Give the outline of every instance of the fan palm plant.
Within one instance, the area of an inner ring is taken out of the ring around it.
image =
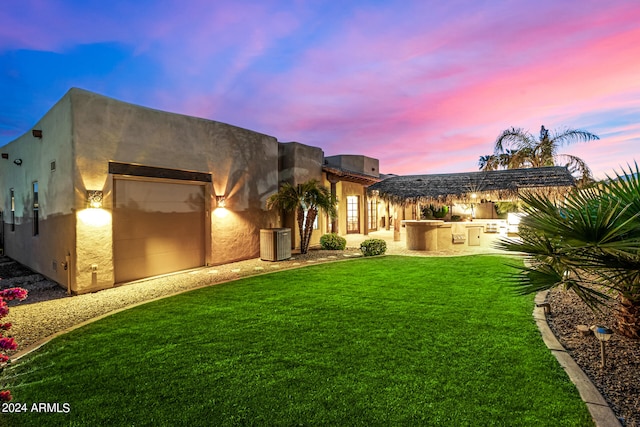
[[[593,309],[599,309],[603,305],[615,299],[616,329],[625,336],[640,339],[640,171],[636,162],[634,171],[630,166],[629,171],[585,189],[572,191],[563,202],[558,203],[536,194],[522,195],[526,217],[520,222],[520,239],[501,239],[497,244],[498,248],[527,254],[527,262],[513,278],[521,293],[531,293],[560,286],[573,291]]]
[[[280,209],[286,212],[295,212],[301,240],[300,247],[301,254],[307,253],[313,229],[313,225],[319,210],[325,211],[333,219],[336,215],[337,198],[327,188],[319,184],[317,180],[313,179],[294,186],[289,183],[284,183],[276,194],[273,194],[267,201],[267,209]]]
[[[589,183],[592,179],[591,172],[584,160],[572,155],[561,154],[557,151],[561,146],[570,144],[574,142],[598,140],[599,136],[583,130],[570,129],[551,134],[545,127],[541,126],[539,138],[535,138],[531,133],[523,129],[513,127],[502,132],[495,141],[494,154],[480,157],[479,164],[481,170],[492,170],[502,167],[507,169],[552,166],[565,164],[571,172],[576,174],[581,183]]]

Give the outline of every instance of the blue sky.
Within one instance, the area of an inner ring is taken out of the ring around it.
[[[363,154],[380,159],[382,172],[402,174],[476,171],[479,156],[491,153],[496,135],[512,126],[525,128],[537,136],[541,124],[551,129],[582,128],[598,134],[602,140],[563,147],[564,152],[584,158],[598,178],[640,158],[640,4],[637,0],[585,1],[363,1],[226,1],[184,0],[138,1],[4,0],[0,18],[0,146],[25,133],[73,86],[140,105],[225,122],[274,136],[283,142],[294,141],[321,147],[326,155]]]

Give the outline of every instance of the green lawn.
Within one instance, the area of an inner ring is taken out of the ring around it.
[[[118,425],[311,425],[566,426],[591,426],[591,419],[576,390],[543,343],[532,318],[533,298],[517,296],[499,279],[509,268],[505,266],[506,257],[490,256],[423,258],[389,256],[326,264],[254,277],[201,289],[124,311],[59,337],[13,366],[9,372],[14,401],[26,403],[29,410],[34,402],[70,404],[70,414],[35,413],[3,415],[8,425],[70,425],[95,426]]]

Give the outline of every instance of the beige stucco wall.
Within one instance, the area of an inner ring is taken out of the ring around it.
[[[278,187],[278,143],[276,138],[222,123],[150,109],[122,102],[78,89],[71,89],[32,129],[42,129],[43,139],[33,138],[31,131],[0,149],[9,159],[0,159],[0,207],[4,214],[4,248],[7,255],[65,286],[70,282],[72,292],[82,293],[114,286],[112,222],[114,176],[108,173],[109,162],[118,162],[211,174],[213,182],[205,184],[206,234],[206,263],[214,265],[259,256],[259,229],[279,226],[277,213],[265,211],[265,201]],[[39,184],[39,235],[33,236],[33,206],[32,187],[34,180]],[[86,190],[104,191],[103,209],[87,209]],[[216,205],[216,195],[226,196],[225,216],[212,215]],[[11,213],[10,188],[15,190],[15,231],[10,231]],[[70,281],[63,266],[68,254],[70,262]],[[13,163],[14,159],[22,159],[21,167]],[[51,170],[51,163],[55,161],[55,170]]]
[[[278,141],[273,137],[222,123],[145,108],[73,88],[69,93],[72,103],[73,117],[75,207],[78,211],[85,210],[86,190],[102,190],[104,194],[104,209],[109,215],[113,206],[113,177],[107,172],[110,161],[181,170],[211,173],[213,182],[207,186],[205,207],[211,234],[207,251],[207,263],[214,265],[259,256],[259,230],[276,224],[275,214],[265,211],[266,198],[278,189]],[[113,258],[111,236],[111,223],[108,218],[106,223],[98,226],[77,222],[78,246],[76,260],[76,292],[84,292],[113,285]],[[225,195],[227,215],[222,218],[211,213],[216,207],[216,195]]]
[[[343,155],[329,156],[324,158],[328,165],[334,166],[348,171],[357,172],[377,177],[379,176],[379,160],[377,159],[361,155],[355,155],[341,154]]]
[[[73,151],[72,142],[71,99],[66,95],[21,137],[0,148],[0,152],[8,154],[9,159],[0,159],[1,170],[0,175],[1,208],[4,215],[4,250],[6,255],[67,287],[67,273],[64,269],[66,254],[74,255],[75,239],[75,216],[73,199],[72,164]],[[38,181],[39,203],[39,235],[33,236],[33,184]],[[15,231],[10,231],[11,215],[10,188],[15,190]],[[32,135],[32,129],[42,130],[42,138],[37,138]],[[17,159],[21,159],[22,163],[19,167],[13,162]],[[56,163],[52,171],[52,162]]]
[[[339,218],[338,225],[340,235],[347,235],[347,196],[359,196],[359,228],[360,234],[364,234],[365,230],[365,212],[367,208],[365,197],[365,192],[362,185],[352,182],[342,181],[337,183],[336,187],[338,199],[339,200],[338,207]]]
[[[288,182],[295,185],[314,179],[322,183],[322,164],[324,157],[322,149],[295,142],[279,143],[279,183]],[[300,234],[294,213],[287,214],[278,212],[278,219],[282,227],[286,227],[292,229],[292,249],[300,249]],[[327,227],[326,215],[319,211],[318,218],[318,229],[314,230],[311,237],[310,246],[318,246],[321,235],[324,234]]]

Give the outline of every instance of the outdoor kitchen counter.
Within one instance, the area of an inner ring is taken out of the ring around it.
[[[403,220],[402,224],[406,229],[406,244],[408,250],[420,250],[433,251],[437,250],[437,228],[445,222],[442,220]]]

